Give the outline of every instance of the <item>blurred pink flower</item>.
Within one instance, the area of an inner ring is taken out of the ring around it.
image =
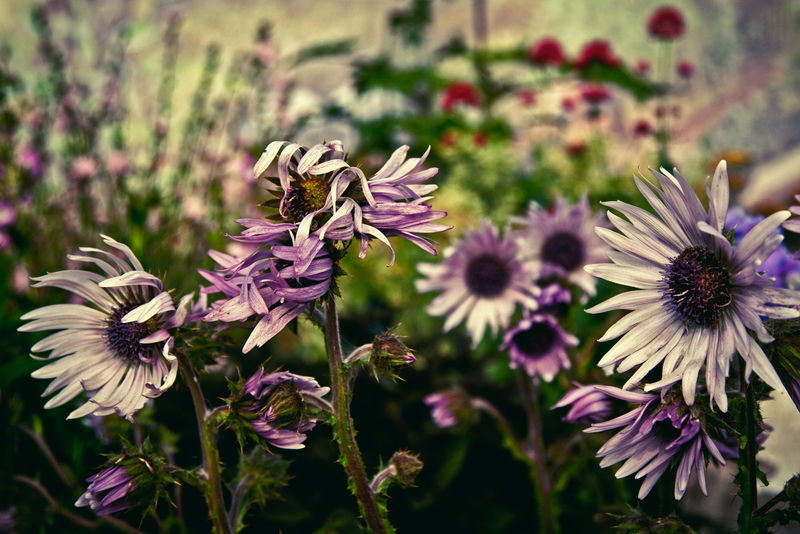
[[[16,163],[30,175],[35,178],[41,177],[43,171],[43,167],[41,155],[29,143],[22,151],[17,154]]]
[[[4,200],[0,200],[0,228],[4,228],[11,225],[16,221],[17,216],[17,212],[12,204]]]
[[[70,172],[70,176],[75,180],[83,180],[91,177],[97,174],[98,169],[96,161],[91,156],[83,155],[74,159],[71,165]]]
[[[112,176],[120,177],[130,172],[131,168],[130,162],[124,152],[120,151],[113,151],[109,156],[106,163],[107,169]]]
[[[528,107],[534,105],[536,102],[536,91],[528,89],[517,91],[516,95],[520,103],[524,106]]]
[[[634,70],[635,73],[641,76],[646,75],[650,70],[651,66],[649,61],[641,59],[636,63]]]
[[[695,68],[694,64],[686,60],[682,60],[677,63],[676,67],[676,71],[678,75],[682,78],[686,79],[690,79],[694,74]]]

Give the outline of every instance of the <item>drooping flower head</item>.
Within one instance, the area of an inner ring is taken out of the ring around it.
[[[595,295],[596,280],[583,270],[586,264],[605,260],[608,247],[594,234],[594,226],[601,223],[602,213],[592,214],[586,196],[574,205],[569,205],[563,197],[559,196],[550,211],[533,202],[524,216],[511,218],[519,227],[514,236],[525,260],[533,263],[541,279],[547,279],[553,277],[565,279],[581,288],[587,295]]]
[[[617,365],[620,372],[639,367],[627,382],[626,387],[637,384],[661,363],[661,379],[646,386],[646,390],[667,387],[681,381],[685,403],[693,405],[700,370],[705,366],[705,383],[711,398],[724,411],[728,410],[725,383],[731,360],[737,351],[745,363],[745,378],[754,370],[772,388],[782,389],[778,376],[754,337],[764,344],[774,340],[763,325],[761,317],[787,319],[800,315],[792,306],[800,304],[800,293],[774,287],[774,280],[758,273],[762,263],[781,243],[783,236],[772,234],[789,215],[787,211],[778,212],[763,220],[745,235],[737,246],[732,246],[724,234],[729,195],[726,166],[723,160],[707,185],[709,204],[707,211],[689,184],[679,173],[654,172],[658,186],[635,176],[635,184],[658,215],[620,201],[603,203],[626,216],[628,221],[609,211],[608,217],[619,232],[597,227],[597,234],[615,249],[608,255],[613,263],[589,265],[585,269],[595,276],[634,288],[588,310],[592,314],[621,308],[631,312],[606,331],[601,341],[622,337],[598,363],[602,368]]]
[[[505,333],[501,349],[509,352],[511,369],[522,368],[530,377],[540,377],[547,382],[551,381],[561,369],[568,369],[571,365],[565,348],[577,346],[578,339],[562,329],[555,318],[547,314],[528,314]]]
[[[677,8],[673,6],[661,6],[654,11],[650,16],[647,23],[647,29],[650,35],[656,39],[666,41],[676,40],[684,34],[685,28],[685,21],[682,12]]]
[[[668,393],[663,400],[657,395],[634,391],[627,391],[610,386],[595,386],[595,389],[615,398],[640,405],[628,413],[610,420],[593,424],[584,432],[599,432],[624,427],[605,443],[597,453],[602,459],[599,466],[607,467],[625,459],[625,462],[615,474],[618,479],[635,473],[635,479],[646,477],[638,493],[638,499],[644,499],[658,480],[670,466],[676,464],[677,469],[674,487],[674,499],[681,500],[694,470],[701,490],[707,496],[705,468],[707,458],[711,457],[720,465],[724,465],[725,461],[716,442],[705,429],[701,420],[693,410],[682,401],[680,394]]]
[[[549,66],[557,66],[562,64],[565,59],[565,55],[561,45],[557,39],[550,37],[544,37],[529,47],[528,53],[528,57],[531,62],[535,64]]]
[[[612,414],[612,407],[610,399],[603,391],[596,389],[596,385],[582,385],[575,383],[576,387],[565,394],[552,408],[553,409],[570,406],[568,413],[562,418],[563,422],[589,424],[599,422]]]
[[[318,419],[313,410],[330,409],[329,404],[323,398],[331,388],[320,386],[314,378],[283,371],[265,374],[262,367],[245,383],[245,392],[256,401],[249,409],[255,416],[250,422],[254,431],[273,446],[286,449],[297,449],[304,448],[303,442],[307,439],[305,432],[312,430]]]
[[[445,260],[437,264],[421,263],[416,266],[426,278],[415,281],[418,292],[442,291],[426,308],[431,315],[447,315],[443,330],[449,330],[466,318],[466,325],[475,347],[481,339],[487,326],[496,334],[499,328],[507,328],[517,304],[534,311],[537,306],[535,298],[540,290],[534,283],[535,275],[518,257],[518,247],[509,233],[501,239],[496,228],[489,223],[484,223],[481,228],[465,235],[463,240],[444,252]]]
[[[85,480],[90,483],[86,491],[78,499],[75,504],[76,507],[89,506],[96,515],[103,516],[131,508],[133,504],[127,497],[137,488],[132,476],[128,474],[123,466],[115,465],[105,469]]]
[[[453,426],[467,419],[472,412],[471,401],[466,392],[460,388],[456,387],[450,389],[429,394],[424,399],[424,403],[431,408],[431,415],[434,422],[439,428],[445,428]]]
[[[59,330],[36,343],[31,352],[51,351],[45,359],[51,362],[32,373],[33,378],[52,379],[43,396],[58,391],[45,405],[45,409],[60,406],[84,391],[90,399],[68,415],[70,419],[92,414],[100,416],[116,413],[129,419],[151,398],[157,397],[173,384],[177,371],[177,358],[169,353],[172,342],[171,328],[181,325],[188,317],[191,294],[182,298],[177,310],[170,295],[157,277],[145,271],[141,263],[127,246],[106,236],[101,236],[107,246],[124,254],[125,260],[110,251],[92,248],[78,248],[84,255],[69,255],[68,259],[97,266],[102,273],[76,269],[53,272],[34,279],[34,287],[58,287],[70,291],[87,304],[61,304],[45,306],[27,313],[21,319],[30,321],[17,329],[23,332]]]

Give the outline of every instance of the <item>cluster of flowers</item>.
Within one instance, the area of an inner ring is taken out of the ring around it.
[[[602,215],[592,214],[586,197],[571,206],[562,198],[558,198],[551,210],[532,202],[525,216],[513,218],[516,229],[508,230],[502,238],[497,229],[487,222],[480,229],[465,235],[463,240],[444,251],[444,261],[438,264],[418,263],[418,270],[426,277],[415,282],[419,292],[441,291],[426,308],[431,315],[447,315],[443,329],[448,330],[465,320],[474,347],[483,338],[487,325],[495,336],[502,329],[502,348],[509,353],[511,367],[523,369],[530,377],[551,381],[561,369],[568,369],[571,365],[566,351],[578,344],[578,338],[560,328],[558,315],[572,301],[573,287],[582,295],[582,300],[595,294],[595,278],[583,270],[585,263],[604,260],[607,248],[593,232]],[[446,394],[433,394],[426,399],[434,408],[434,416],[450,412],[445,405],[452,395]],[[435,417],[441,427],[456,423],[454,417]],[[518,304],[522,312],[512,325]]]
[[[225,297],[214,302],[204,320],[231,322],[243,321],[254,315],[261,317],[242,349],[245,353],[271,339],[293,319],[308,309],[310,303],[328,294],[337,273],[337,261],[352,239],[359,240],[359,257],[364,258],[371,241],[376,239],[389,247],[394,263],[394,251],[387,237],[400,236],[432,254],[437,253],[433,243],[421,234],[445,231],[450,227],[437,222],[447,212],[432,209],[427,195],[438,187],[425,182],[437,173],[439,169],[422,167],[428,152],[421,157],[407,159],[408,146],[397,149],[381,169],[368,178],[360,168],[347,164],[341,141],[333,141],[308,148],[281,140],[269,144],[255,166],[255,176],[265,178],[277,157],[277,180],[267,180],[268,188],[275,197],[265,204],[278,209],[273,219],[238,219],[238,223],[246,228],[241,234],[230,237],[235,241],[251,245],[254,250],[243,259],[215,251],[208,253],[221,267],[216,271],[201,270],[200,274],[212,284],[203,291],[207,293],[221,292]]]
[[[407,159],[408,146],[397,149],[383,167],[368,178],[360,168],[347,165],[339,140],[307,148],[285,142],[270,143],[253,169],[258,177],[265,177],[277,157],[277,180],[268,181],[267,189],[275,193],[276,219],[239,219],[245,230],[231,239],[255,246],[247,257],[239,258],[215,251],[208,253],[222,268],[218,271],[199,271],[210,283],[196,301],[190,293],[176,303],[159,278],[147,272],[128,246],[101,235],[109,250],[81,247],[79,255],[68,255],[68,259],[100,270],[69,269],[34,278],[34,287],[58,287],[74,293],[74,303],[45,306],[21,316],[28,322],[18,329],[24,332],[59,330],[36,342],[31,352],[51,351],[44,360],[54,360],[32,373],[34,378],[53,379],[43,394],[58,392],[45,404],[45,408],[59,407],[84,392],[89,399],[69,414],[67,419],[117,414],[130,420],[150,399],[160,396],[176,381],[178,358],[173,352],[177,328],[192,322],[244,321],[254,315],[260,317],[244,346],[243,353],[264,344],[314,301],[328,293],[338,271],[337,261],[353,238],[360,240],[359,256],[363,258],[373,238],[385,243],[395,256],[388,237],[401,236],[434,255],[434,243],[421,235],[450,229],[437,221],[447,214],[426,203],[436,185],[424,183],[439,170],[423,167],[427,153],[420,158]],[[331,409],[324,397],[330,390],[311,378],[284,371],[265,374],[262,368],[243,385],[242,398],[237,400],[236,416],[245,420],[252,432],[277,448],[302,448],[306,432],[315,426],[318,412]],[[136,477],[126,468],[114,464],[89,479],[90,487],[76,505],[89,505],[100,515],[129,508],[131,501],[126,497],[137,489]],[[224,297],[207,306],[207,294],[222,292]]]

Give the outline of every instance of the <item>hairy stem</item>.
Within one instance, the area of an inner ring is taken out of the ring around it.
[[[739,452],[745,457],[740,460],[740,469],[746,470],[740,493],[742,498],[742,509],[740,513],[740,528],[742,532],[748,533],[757,531],[753,524],[753,517],[758,507],[757,502],[757,464],[756,455],[758,449],[756,423],[756,414],[757,406],[752,384],[744,383],[744,388],[746,407],[745,406],[746,442],[744,450]]]
[[[523,405],[526,411],[528,426],[527,446],[532,460],[532,471],[538,504],[539,513],[540,531],[547,534],[553,534],[558,533],[557,512],[554,508],[550,497],[551,485],[545,457],[545,449],[541,433],[540,408],[538,398],[538,389],[532,379],[523,372],[519,370],[518,378],[523,397]]]
[[[355,431],[350,413],[350,391],[348,386],[347,371],[344,367],[335,299],[332,295],[327,299],[325,330],[330,369],[333,401],[334,434],[339,446],[342,463],[354,486],[357,498],[368,527],[375,534],[387,533],[385,525],[369,483],[355,437]]]
[[[216,444],[216,433],[207,417],[208,413],[204,397],[199,382],[189,359],[183,352],[177,352],[181,369],[184,375],[191,394],[197,419],[203,458],[203,466],[207,479],[203,487],[215,534],[230,534],[230,531],[222,489],[219,460],[219,455]]]

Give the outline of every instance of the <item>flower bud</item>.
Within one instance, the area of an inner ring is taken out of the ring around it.
[[[395,380],[399,378],[394,370],[412,365],[416,362],[416,358],[411,351],[402,341],[400,337],[391,330],[389,330],[376,336],[373,340],[370,359],[368,364],[375,380],[385,377]]]
[[[393,478],[402,486],[406,487],[412,485],[416,477],[423,468],[423,464],[418,455],[414,454],[409,451],[398,451],[393,454],[389,464],[394,468],[394,474]]]

